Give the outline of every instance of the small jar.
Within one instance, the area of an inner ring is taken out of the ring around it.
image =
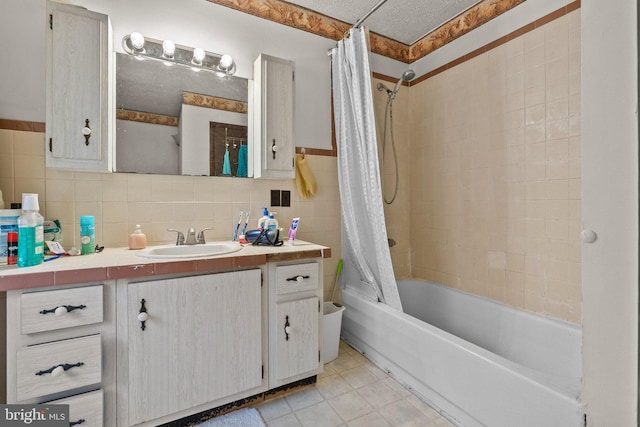
[[[82,255],[95,253],[95,221],[94,216],[80,216],[81,240],[81,253]]]

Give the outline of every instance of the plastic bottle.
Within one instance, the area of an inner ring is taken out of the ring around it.
[[[271,212],[268,219],[265,223],[265,227],[270,231],[274,231],[278,229],[278,221],[273,216],[277,213],[275,212]]]
[[[266,221],[269,219],[269,212],[267,208],[265,208],[267,207],[263,208],[263,215],[258,221],[258,229],[262,230],[265,226]]]
[[[95,221],[94,216],[80,216],[81,240],[81,255],[91,254],[95,253]]]
[[[143,249],[146,247],[147,241],[146,235],[142,232],[140,224],[136,224],[135,230],[130,234],[128,242],[129,249],[133,250],[138,249]]]
[[[22,198],[22,213],[18,219],[18,266],[22,267],[38,265],[42,263],[44,259],[44,235],[43,226],[44,220],[43,216],[39,214],[39,209],[38,194],[27,193],[23,193]]]
[[[18,232],[7,232],[7,265],[13,265],[17,264],[18,254]]]

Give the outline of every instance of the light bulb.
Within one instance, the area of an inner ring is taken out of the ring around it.
[[[193,52],[193,57],[192,62],[197,65],[202,65],[202,62],[205,57],[205,52],[202,48],[196,47]]]
[[[132,32],[130,35],[130,39],[132,46],[135,50],[141,50],[143,49],[145,40],[141,33],[137,32]]]
[[[231,67],[233,63],[233,59],[230,55],[226,54],[220,58],[219,65],[221,68],[226,70],[230,68]]]
[[[175,53],[175,43],[170,40],[166,40],[162,43],[163,51],[163,56],[167,58],[173,58]]]

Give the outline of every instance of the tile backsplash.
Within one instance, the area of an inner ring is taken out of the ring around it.
[[[329,297],[340,252],[340,209],[337,176],[336,157],[307,155],[310,166],[318,182],[318,191],[312,199],[306,200],[298,195],[294,180],[260,180],[226,177],[173,176],[142,174],[82,172],[45,168],[44,133],[0,129],[0,186],[5,202],[20,201],[22,192],[34,192],[39,194],[41,212],[46,219],[60,219],[63,231],[63,243],[66,249],[79,245],[79,216],[94,215],[96,219],[96,242],[108,247],[125,247],[136,224],[141,224],[150,245],[175,243],[175,233],[165,230],[172,227],[186,232],[190,226],[197,230],[214,227],[205,234],[208,240],[231,240],[239,212],[251,210],[250,228],[255,228],[264,206],[276,211],[280,226],[286,233],[293,217],[301,217],[298,238],[331,247],[333,257],[325,260],[325,297]],[[270,191],[274,188],[291,191],[291,207],[270,207]]]

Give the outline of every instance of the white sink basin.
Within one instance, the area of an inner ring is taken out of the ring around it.
[[[145,258],[183,258],[208,257],[236,252],[243,248],[238,242],[212,242],[212,243],[192,245],[183,245],[177,246],[175,245],[155,247],[136,252],[137,256]]]

